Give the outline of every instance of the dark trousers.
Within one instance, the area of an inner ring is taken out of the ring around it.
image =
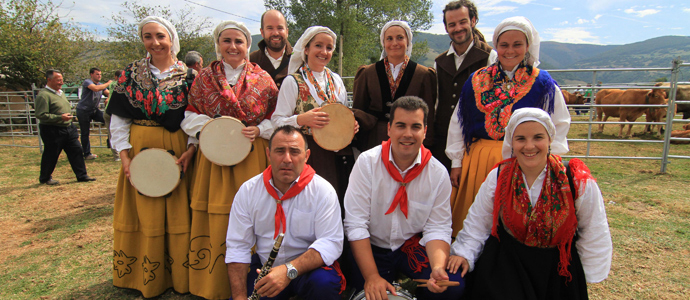
[[[261,297],[261,299],[287,300],[294,296],[298,296],[302,299],[309,300],[313,299],[326,300],[341,300],[340,289],[340,277],[336,270],[332,267],[326,268],[320,267],[306,274],[300,274],[296,279],[292,280],[284,290],[275,297],[271,298],[265,297]],[[247,277],[247,293],[249,297],[254,289],[254,282],[258,275],[255,270],[263,268],[258,255],[253,254],[250,266],[250,271]]]
[[[79,143],[77,130],[74,123],[67,127],[54,126],[39,124],[40,135],[44,145],[44,150],[42,155],[39,181],[43,183],[51,179],[54,170],[61,152],[64,150],[67,156],[73,171],[78,179],[87,177],[87,172],[82,152],[82,148]]]
[[[415,272],[410,265],[407,254],[402,251],[402,247],[394,251],[377,247],[372,245],[372,251],[377,268],[380,276],[390,282],[394,282],[397,273],[399,272],[412,279],[430,279],[431,268],[428,266],[422,268],[421,272]],[[455,274],[448,273],[449,281],[456,281],[460,282],[460,286],[454,287],[449,287],[445,292],[438,294],[430,292],[427,288],[417,288],[415,294],[418,299],[460,299],[464,291],[465,283],[460,271]],[[358,291],[363,290],[365,281],[350,250],[347,254],[350,261],[351,270],[348,278],[348,284],[352,286]],[[420,247],[424,250],[413,252],[417,261],[423,261],[425,256],[427,256],[425,247]]]
[[[81,144],[84,157],[91,154],[89,137],[90,131],[90,124],[92,120],[102,123],[105,123],[103,112],[98,109],[94,111],[89,111],[77,109],[77,116],[79,123],[81,135]]]

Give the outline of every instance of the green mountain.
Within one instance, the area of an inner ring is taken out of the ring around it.
[[[663,36],[640,42],[622,45],[571,44],[547,41],[541,43],[540,56],[541,63],[540,68],[548,70],[555,69],[623,68],[671,68],[673,59],[679,57],[685,61],[690,61],[690,36]],[[651,82],[663,77],[671,78],[671,71],[620,71],[616,72],[606,71],[597,72],[597,81],[601,81],[605,84],[640,82]],[[427,40],[429,51],[425,59],[419,61],[422,65],[433,66],[434,57],[448,49],[450,41],[447,35],[423,33],[416,33],[414,40],[419,41]],[[590,83],[592,79],[592,72],[575,72],[571,73],[553,73],[553,77],[561,84],[570,83]],[[680,74],[680,81],[690,81],[690,69],[682,68]]]

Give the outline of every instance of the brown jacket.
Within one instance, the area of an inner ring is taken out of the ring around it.
[[[390,89],[383,92],[375,64],[360,66],[355,77],[353,93],[353,108],[357,119],[360,125],[360,131],[358,135],[358,147],[362,152],[381,144],[381,142],[388,139],[387,130],[389,107],[394,99],[388,104],[383,101],[382,92],[390,93]],[[424,146],[429,147],[433,143],[434,131],[434,105],[437,91],[436,86],[436,74],[435,69],[416,64],[415,70],[403,96],[417,96],[423,99],[429,107],[427,122],[428,126]]]
[[[454,55],[447,56],[448,51],[442,52],[435,60],[437,69],[438,85],[438,104],[436,108],[437,113],[435,120],[435,142],[432,151],[435,157],[450,168],[450,161],[446,156],[444,152],[445,150],[449,123],[465,82],[474,71],[486,66],[492,49],[486,42],[481,41],[475,36],[474,43],[458,70],[455,69],[455,60]]]
[[[256,63],[264,70],[270,74],[279,90],[284,79],[287,75],[288,70],[287,67],[293,50],[289,42],[287,42],[285,52],[284,52],[281,64],[279,67],[280,71],[276,73],[276,70],[266,54],[265,47],[266,49],[266,44],[265,40],[261,40],[258,44],[259,49],[254,51],[250,53],[250,61]]]

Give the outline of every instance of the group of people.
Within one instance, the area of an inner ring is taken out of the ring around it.
[[[330,103],[348,104],[344,81],[328,68],[338,36],[326,26],[308,27],[294,46],[289,44],[286,18],[274,9],[262,15],[260,49],[250,53],[251,33],[241,22],[223,21],[213,31],[217,60],[195,72],[176,58],[180,46],[174,25],[153,15],[141,21],[138,30],[148,56],[128,65],[113,87],[106,112],[111,116],[112,145],[122,162],[114,207],[113,285],[138,290],[146,297],[157,296],[170,288],[210,299],[245,299],[255,291],[264,299],[340,299],[347,286],[364,293],[367,299],[385,299],[397,289],[391,284],[400,272],[409,278],[428,280],[427,287],[414,290],[418,299],[581,299],[587,297],[586,283],[604,281],[610,268],[612,246],[601,192],[586,166],[575,158],[566,165],[557,154],[566,153],[570,118],[559,88],[547,72],[538,69],[540,36],[526,17],[511,17],[498,24],[493,36],[494,51],[476,28],[478,17],[476,6],[470,0],[451,1],[444,9],[444,23],[451,40],[449,50],[438,56],[433,69],[411,61],[413,32],[405,21],[390,21],[382,27],[380,40],[383,51],[379,62],[359,68],[355,79],[352,109],[355,119],[353,146],[337,152],[322,149],[311,136],[311,129],[325,127],[331,119],[321,108]],[[185,174],[173,193],[155,199],[138,193],[129,180],[131,159],[146,147],[171,150]],[[246,123],[242,133],[254,146],[246,158],[232,167],[213,164],[198,147],[199,133],[206,122],[218,116],[231,116]],[[255,282],[260,268],[266,263],[278,234],[286,235],[270,272]],[[186,64],[204,64],[191,55]]]

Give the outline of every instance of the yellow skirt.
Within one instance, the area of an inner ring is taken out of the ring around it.
[[[191,197],[192,218],[191,237],[189,248],[189,289],[192,294],[208,299],[227,299],[231,297],[231,293],[226,265],[224,260],[226,249],[225,243],[230,211],[236,192],[244,182],[264,171],[269,164],[265,150],[268,145],[268,141],[258,137],[253,143],[254,148],[244,160],[235,166],[219,166],[209,161],[201,151],[197,152]]]
[[[188,190],[191,176],[184,176],[174,191],[167,197],[152,198],[139,194],[121,170],[119,176],[115,198],[113,220],[114,238],[113,282],[114,286],[139,290],[147,298],[159,295],[171,288],[180,293],[189,293],[189,274],[186,266],[189,241],[190,221]],[[162,127],[141,126],[132,124],[130,130],[130,142],[133,147],[128,153],[131,159],[143,148],[159,148],[173,151],[178,158],[185,150],[188,136],[181,130],[170,132]]]
[[[470,151],[464,155],[461,176],[458,188],[453,188],[451,196],[452,226],[453,231],[452,235],[454,238],[462,228],[464,219],[465,219],[478,191],[488,174],[496,164],[502,160],[502,156],[501,151],[503,142],[492,140],[482,139],[470,145]]]

